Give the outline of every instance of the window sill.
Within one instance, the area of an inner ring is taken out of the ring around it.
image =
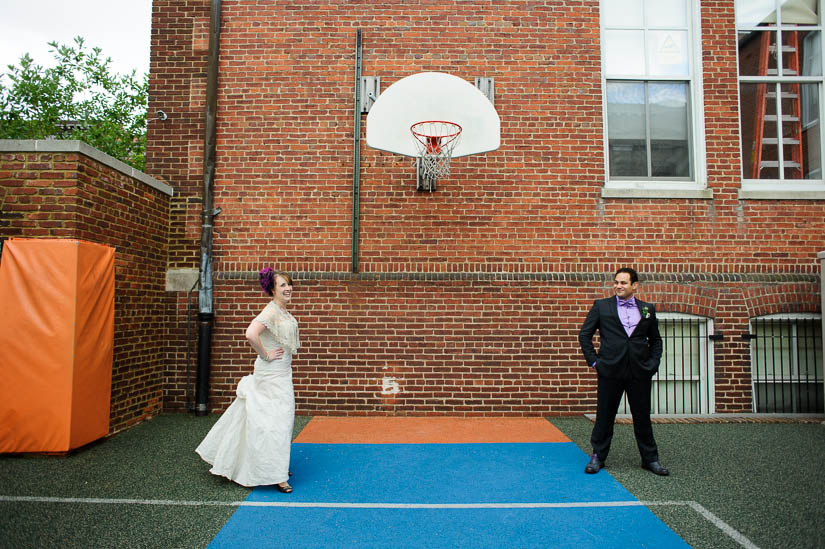
[[[738,194],[738,199],[763,200],[825,200],[825,185],[820,185],[793,188],[763,185],[749,185],[744,183]]]
[[[602,198],[623,198],[682,199],[713,199],[713,190],[694,184],[658,182],[608,182],[602,189],[601,194]]]

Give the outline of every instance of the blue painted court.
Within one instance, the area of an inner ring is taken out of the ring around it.
[[[293,494],[282,494],[273,487],[255,488],[211,543],[212,547],[688,547],[679,537],[611,477],[606,470],[592,476],[582,473],[588,457],[573,442],[414,443],[350,443],[294,442],[291,461]],[[324,440],[323,434],[313,440]]]

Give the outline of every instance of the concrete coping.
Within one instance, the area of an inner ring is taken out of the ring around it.
[[[651,423],[821,423],[825,424],[823,413],[810,414],[800,413],[796,414],[790,413],[714,413],[710,414],[651,414]],[[615,424],[627,424],[632,423],[632,416],[628,414],[617,414]],[[584,414],[591,422],[595,422],[595,414]]]
[[[7,152],[79,153],[137,180],[169,196],[173,196],[174,190],[171,186],[158,180],[95,148],[79,140],[10,140],[0,139],[0,153]]]

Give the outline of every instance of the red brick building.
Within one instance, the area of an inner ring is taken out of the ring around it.
[[[289,271],[297,278],[293,312],[300,322],[302,347],[293,364],[298,414],[361,414],[555,415],[593,412],[596,380],[580,356],[576,334],[593,299],[611,294],[612,275],[619,266],[634,266],[642,276],[642,297],[659,305],[667,349],[655,399],[658,413],[821,412],[823,407],[821,313],[817,252],[825,250],[825,181],[823,177],[821,4],[810,1],[810,13],[736,10],[734,0],[641,2],[583,0],[467,2],[400,1],[256,2],[220,1],[214,198],[214,316],[209,407],[220,411],[233,398],[235,382],[251,369],[253,357],[242,332],[267,299],[257,289],[257,270],[268,264]],[[149,111],[164,110],[169,119],[149,124],[146,173],[176,189],[170,205],[168,268],[173,272],[199,269],[211,2],[207,0],[154,0]],[[416,192],[415,168],[410,159],[371,149],[355,138],[357,30],[362,31],[361,76],[380,81],[381,89],[412,73],[435,71],[494,81],[494,104],[501,120],[501,148],[489,154],[453,159],[451,175],[433,192]],[[186,306],[198,304],[181,285],[167,319],[169,334],[165,408],[182,410],[188,396]],[[777,40],[787,46],[793,36],[796,54],[771,55]],[[353,168],[357,142],[361,169]],[[767,168],[753,171],[754,157]]]

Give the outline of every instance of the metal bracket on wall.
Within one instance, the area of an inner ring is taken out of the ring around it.
[[[416,158],[416,179],[417,183],[416,190],[422,192],[434,192],[436,189],[436,179],[424,175],[421,169],[421,157]]]
[[[488,99],[492,104],[495,104],[494,99],[494,78],[490,77],[475,77],[475,85]]]
[[[380,94],[380,77],[372,76],[361,76],[360,109],[361,113],[368,113],[371,107],[375,102]]]

